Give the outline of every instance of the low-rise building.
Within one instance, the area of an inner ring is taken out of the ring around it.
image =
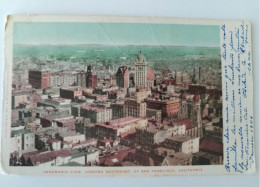
[[[46,128],[44,127],[53,127],[57,126],[57,121],[62,120],[69,120],[73,119],[73,116],[69,114],[57,114],[53,113],[55,114],[50,114],[46,116],[42,117],[40,117],[40,125],[41,123],[42,127]]]
[[[57,135],[56,138],[62,141],[63,141],[73,144],[84,142],[86,139],[84,134],[77,133],[74,131],[70,131],[68,132],[64,132]]]
[[[97,135],[99,139],[106,139],[106,138],[115,140],[116,139],[120,136],[125,134],[126,133],[133,131],[137,128],[141,128],[146,126],[147,124],[147,120],[133,117],[124,117],[126,118],[122,118],[110,121],[109,122],[96,124]]]
[[[178,153],[174,153],[170,155],[167,155],[164,159],[161,165],[162,166],[179,166],[192,165],[192,156],[191,154],[187,154],[182,152],[176,152]]]
[[[92,99],[96,101],[107,101],[108,99],[108,95],[96,94],[85,94],[84,96],[87,98]]]
[[[28,160],[28,164],[32,166],[59,166],[68,163],[70,158],[71,158],[71,154],[69,150],[67,149],[62,149],[60,150],[52,151],[34,155],[30,156]]]
[[[63,109],[71,107],[71,99],[68,99],[57,97],[58,98],[46,99],[37,103],[37,106],[40,107],[40,106],[47,107],[51,107],[59,109]]]
[[[75,150],[71,151],[71,159],[69,159],[70,166],[74,166],[76,165],[72,163],[77,163],[83,166],[88,166],[92,164],[95,164],[99,162],[99,151],[98,151],[94,149],[90,149],[87,151],[79,151]],[[62,165],[65,166],[67,165]]]

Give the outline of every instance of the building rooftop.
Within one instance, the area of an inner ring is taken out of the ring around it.
[[[60,149],[62,150],[53,151],[45,153],[46,152],[39,154],[30,156],[29,160],[30,160],[33,166],[37,165],[37,163],[44,163],[49,162],[53,160],[58,157],[68,157],[72,154],[68,151],[70,150],[64,149]]]
[[[17,136],[25,134],[34,133],[30,131],[25,129],[21,129],[19,130],[12,130],[11,133],[11,137]]]
[[[95,125],[102,126],[108,128],[116,129],[122,127],[129,125],[133,125],[132,124],[137,122],[141,120],[142,120],[144,119],[137,118],[130,116],[128,117],[121,118],[113,120],[112,120],[108,122],[97,124]]]
[[[73,116],[69,114],[59,114],[53,113],[55,114],[51,114],[44,117],[40,117],[43,119],[49,120],[50,121],[57,120],[61,120],[66,119],[73,118]]]
[[[176,153],[175,153],[165,157],[164,161],[167,161],[168,165],[178,165],[184,160],[192,159],[192,155],[191,154],[187,154],[182,152],[178,152]]]
[[[210,140],[203,140],[200,145],[200,147],[199,145],[200,150],[211,152],[222,154],[223,154],[223,145],[224,144],[220,143]]]
[[[185,129],[188,130],[194,128],[194,126],[192,122],[191,123],[190,119],[181,119],[173,121],[174,124],[181,125],[185,125]]]
[[[168,138],[165,139],[169,140],[183,143],[184,142],[194,139],[198,138],[200,137],[192,137],[188,135],[177,135],[179,136],[175,136]]]
[[[108,108],[103,108],[95,107],[87,105],[82,105],[84,106],[80,106],[79,108],[84,109],[90,111],[97,112],[101,112],[109,110],[112,110]]]

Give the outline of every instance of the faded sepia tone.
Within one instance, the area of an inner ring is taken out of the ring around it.
[[[251,78],[251,70],[244,65],[251,67],[250,50],[250,36],[243,22],[238,21],[227,24],[221,21],[156,18],[150,19],[125,17],[80,17],[32,16],[29,21],[25,17],[14,16],[7,26],[9,30],[6,44],[7,48],[7,57],[5,77],[10,79],[5,86],[5,93],[11,97],[4,104],[6,114],[3,120],[3,137],[5,150],[2,162],[6,170],[21,174],[25,173],[30,174],[128,175],[189,175],[251,172],[249,168],[254,166],[252,111],[247,105],[253,102],[247,96],[246,80]],[[235,50],[234,45],[238,45],[240,50]],[[243,126],[242,117],[247,124]],[[238,40],[233,39],[233,31],[235,36]],[[235,104],[238,98],[240,105]],[[249,82],[248,89],[252,86]],[[239,117],[241,122],[236,121]]]
[[[13,75],[11,140],[10,165],[19,166],[149,166],[202,165],[214,165],[223,163],[221,69],[219,38],[219,26],[159,24],[128,23],[14,23]]]

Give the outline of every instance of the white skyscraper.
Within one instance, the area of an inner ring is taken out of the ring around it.
[[[138,53],[138,55],[135,61],[135,86],[138,87],[146,87],[146,82],[147,72],[146,65],[146,61],[145,57],[141,54],[141,50],[139,55]]]

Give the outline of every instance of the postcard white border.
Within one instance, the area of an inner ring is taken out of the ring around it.
[[[220,27],[224,24],[228,25],[232,28],[238,26],[243,22],[249,24],[246,20],[225,20],[217,19],[219,20],[203,19],[176,18],[142,17],[109,16],[92,16],[52,15],[15,15],[13,16],[8,16],[6,27],[5,44],[5,61],[4,84],[3,116],[2,133],[2,149],[1,162],[3,171],[10,174],[25,175],[53,175],[98,176],[156,176],[179,175],[211,175],[234,174],[238,172],[228,172],[223,165],[219,166],[189,166],[167,167],[151,167],[153,166],[145,167],[122,167],[118,168],[112,167],[113,168],[105,167],[86,167],[82,168],[76,167],[9,167],[9,159],[8,144],[10,137],[10,129],[6,126],[11,123],[11,82],[12,78],[13,40],[13,23],[16,22],[112,22],[145,23],[176,24],[185,24],[208,25],[219,25]],[[253,113],[253,96],[248,104]],[[104,173],[91,173],[88,171],[95,171],[102,170]],[[247,173],[253,173],[255,169],[254,165]],[[152,170],[158,170],[158,168],[166,172],[152,172]],[[253,81],[248,82],[250,88],[253,88]],[[127,174],[117,170],[130,170]],[[64,173],[59,173],[62,171],[68,171]],[[76,171],[81,171],[81,173],[76,173]],[[223,68],[222,70],[222,78],[223,76]],[[135,172],[134,170],[140,170]],[[150,172],[145,172],[146,170]],[[251,50],[251,48],[247,50]],[[253,95],[253,91],[251,91]],[[144,170],[144,172],[140,171]],[[173,171],[166,171],[171,170]]]

